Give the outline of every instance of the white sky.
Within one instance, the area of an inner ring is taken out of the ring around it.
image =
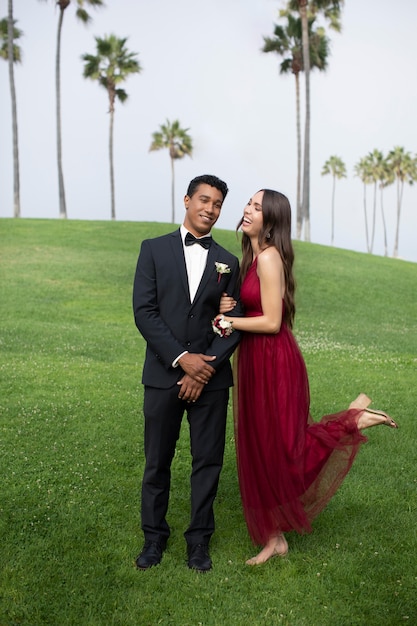
[[[75,0],[65,12],[62,47],[62,118],[64,171],[68,217],[75,219],[110,219],[110,194],[108,151],[108,101],[106,92],[94,82],[83,79],[82,53],[95,53],[95,37],[110,34],[128,38],[127,47],[138,54],[143,73],[129,77],[124,86],[130,97],[124,105],[117,103],[114,139],[117,220],[170,221],[170,163],[167,150],[148,153],[152,134],[167,119],[179,119],[183,128],[189,128],[194,144],[193,156],[176,162],[176,222],[183,219],[183,197],[190,178],[203,173],[213,173],[227,181],[230,191],[217,226],[234,230],[247,199],[261,187],[273,187],[288,195],[295,211],[296,155],[294,76],[279,76],[279,56],[260,53],[264,35],[271,36],[282,0],[106,0],[106,9],[92,10],[93,23],[87,28],[75,19]],[[330,245],[332,178],[320,176],[323,164],[333,154],[340,156],[347,166],[348,178],[337,182],[335,246],[365,251],[362,183],[353,174],[354,163],[377,147],[385,154],[397,144],[413,154],[417,152],[416,104],[417,100],[417,4],[416,0],[346,0],[342,18],[343,34],[328,32],[332,42],[328,71],[312,74],[311,201],[311,241]],[[58,14],[54,1],[14,0],[14,15],[22,31],[23,65],[15,67],[18,110],[22,217],[58,217],[55,117],[55,57]],[[0,121],[0,218],[13,216],[11,113],[7,63],[0,60],[1,110]],[[399,247],[399,257],[417,262],[417,186],[404,188]],[[390,255],[393,249],[396,211],[396,191],[394,185],[384,193]],[[374,253],[383,254],[382,224],[378,203],[377,226]],[[7,0],[0,0],[0,17],[7,16]],[[372,205],[372,189],[368,189],[368,214]]]

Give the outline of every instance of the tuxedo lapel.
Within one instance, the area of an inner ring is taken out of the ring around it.
[[[172,256],[174,260],[174,263],[178,271],[182,286],[187,298],[190,302],[188,278],[187,273],[184,254],[183,245],[180,232],[179,230],[172,233],[172,238],[170,242],[172,250]],[[173,281],[173,285],[175,285],[175,281]]]
[[[204,291],[207,283],[215,272],[216,272],[215,263],[218,252],[218,244],[213,240],[208,253],[206,265],[199,285],[194,299],[193,304],[195,303]]]

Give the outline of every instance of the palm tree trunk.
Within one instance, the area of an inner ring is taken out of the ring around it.
[[[366,244],[366,248],[368,253],[371,253],[369,241],[369,237],[368,222],[367,218],[366,197],[366,183],[364,183],[364,188],[363,186],[364,192],[363,200],[364,204],[364,216],[365,224]]]
[[[331,226],[331,244],[333,247],[334,241],[334,211],[335,197],[335,193],[336,177],[337,176],[333,175],[333,179],[332,200],[332,205]]]
[[[20,205],[20,187],[19,164],[18,137],[17,110],[16,95],[14,77],[13,35],[14,24],[13,15],[13,0],[8,0],[8,54],[9,76],[12,110],[12,123],[13,145],[13,159],[14,203],[14,217],[20,217],[21,212]]]
[[[171,199],[172,207],[171,222],[175,224],[175,185],[174,164],[174,160],[175,159],[171,158]]]
[[[109,141],[109,152],[110,174],[111,196],[111,219],[114,220],[116,219],[115,204],[115,191],[114,174],[113,151],[113,141],[114,119],[114,107],[111,106],[110,113],[110,118]]]
[[[399,241],[399,232],[400,218],[402,201],[403,187],[403,182],[397,177],[397,217],[396,230],[394,248],[393,253],[393,257],[396,258],[398,257]]]
[[[56,111],[57,133],[57,155],[58,175],[59,197],[59,209],[61,218],[67,218],[64,183],[62,163],[62,146],[61,123],[61,101],[60,78],[60,62],[61,40],[61,34],[64,15],[64,9],[60,7],[60,13],[58,25],[57,40],[56,63]]]
[[[300,240],[302,231],[303,219],[301,197],[301,160],[302,156],[301,151],[301,131],[300,108],[300,99],[299,72],[295,73],[296,89],[296,123],[297,145],[297,200],[296,209],[297,213],[296,218],[296,238]]]
[[[377,184],[375,181],[374,186],[374,194],[373,207],[372,228],[370,246],[370,252],[372,253],[373,249],[374,239],[375,234],[376,216],[376,202],[377,188]]]
[[[302,26],[303,60],[304,64],[305,80],[305,125],[304,148],[303,192],[303,208],[302,208],[304,224],[304,237],[306,241],[310,242],[310,216],[309,212],[310,198],[310,67],[309,44],[308,27],[307,8],[308,0],[299,0],[300,14]]]
[[[381,214],[383,226],[384,242],[384,256],[388,256],[388,252],[387,233],[386,224],[384,211],[383,204],[383,187],[381,184],[380,191],[380,200]]]

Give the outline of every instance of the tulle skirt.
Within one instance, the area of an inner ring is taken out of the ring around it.
[[[302,533],[311,531],[311,522],[327,504],[347,475],[361,444],[367,441],[357,428],[357,419],[361,411],[352,409],[323,417],[319,422],[313,422],[309,413],[310,401],[308,378],[304,360],[291,330],[283,323],[278,335],[244,333],[237,355],[237,369],[235,419],[237,463],[243,509],[249,533],[254,543],[264,545],[271,535],[292,530]]]

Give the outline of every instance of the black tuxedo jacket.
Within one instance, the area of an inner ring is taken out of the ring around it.
[[[225,291],[239,302],[239,266],[238,259],[214,241],[209,249],[206,267],[193,302],[190,301],[188,280],[180,229],[172,233],[142,242],[134,281],[133,306],[136,325],[147,343],[142,379],[143,384],[159,388],[168,388],[174,385],[184,374],[180,367],[173,368],[172,363],[183,351],[217,356],[210,364],[217,370],[205,389],[219,389],[231,386],[233,382],[229,358],[240,340],[240,333],[235,331],[228,337],[220,337],[213,332],[211,321],[219,311],[220,294]],[[227,264],[231,271],[220,275],[216,272],[215,261]],[[230,314],[238,316],[243,315],[239,303]]]

